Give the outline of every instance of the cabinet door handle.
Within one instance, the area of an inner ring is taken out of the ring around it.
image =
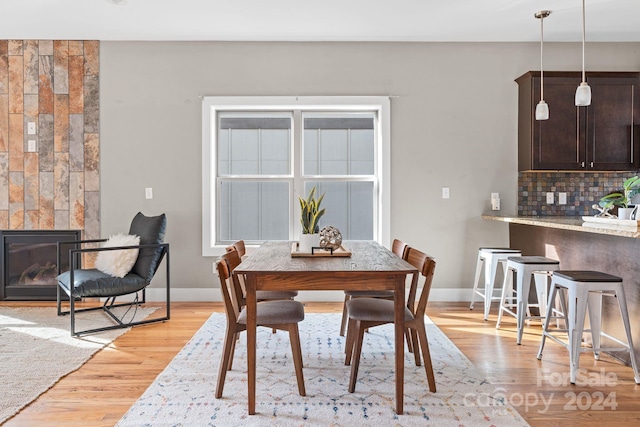
[[[593,168],[594,166],[594,162],[590,162],[590,167]]]
[[[580,155],[580,108],[576,108],[576,161],[579,161]],[[581,161],[581,167],[583,168],[585,167],[585,163]]]
[[[633,166],[634,160],[634,119],[633,108],[632,111],[631,119],[630,136],[630,153],[631,163]],[[634,92],[635,86],[631,86],[631,96],[632,106],[634,98],[635,100],[635,96]]]
[[[585,168],[585,162],[583,162],[585,161],[581,162],[581,167],[584,168]]]

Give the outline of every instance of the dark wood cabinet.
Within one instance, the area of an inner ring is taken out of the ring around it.
[[[549,120],[535,121],[535,108],[540,99],[540,72],[529,72],[516,79],[519,86],[518,123],[518,170],[549,170],[614,171],[637,170],[640,165],[640,72],[587,72],[587,79],[592,91],[592,104],[587,107],[576,107],[574,103],[575,91],[581,80],[580,72],[544,72],[544,97],[550,109]]]

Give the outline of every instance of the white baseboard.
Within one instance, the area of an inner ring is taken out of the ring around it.
[[[215,288],[173,288],[171,291],[171,301],[178,302],[221,302],[221,295],[219,289]],[[432,288],[430,295],[429,301],[451,302],[470,301],[472,289],[468,288]],[[344,294],[340,291],[300,291],[297,300],[304,302],[340,302],[344,300]],[[165,301],[166,291],[160,288],[147,288],[146,294],[148,303],[156,301],[161,302]]]

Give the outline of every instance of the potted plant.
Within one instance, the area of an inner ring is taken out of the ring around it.
[[[618,207],[618,217],[621,219],[631,219],[632,212],[637,208],[633,207],[630,207],[632,197],[640,192],[640,177],[636,176],[633,176],[624,181],[623,186],[623,192],[615,192],[602,197],[599,202],[599,205],[604,208],[610,208],[614,206]]]
[[[325,194],[323,194],[318,198],[315,197],[316,191],[315,185],[310,191],[306,199],[299,197],[301,212],[301,216],[300,220],[302,228],[302,233],[300,237],[299,248],[299,252],[310,253],[312,247],[319,246],[320,237],[319,234],[319,227],[318,223],[320,218],[324,215],[326,209],[320,209],[320,205],[323,199]]]

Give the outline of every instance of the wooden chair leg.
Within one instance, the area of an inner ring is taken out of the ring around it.
[[[345,365],[350,365],[351,363],[353,353],[354,341],[357,334],[356,327],[356,321],[349,319],[345,344]]]
[[[348,320],[347,313],[346,305],[347,301],[351,298],[347,295],[345,295],[345,297],[343,305],[343,310],[341,322],[340,332],[340,336],[344,336],[347,323],[347,318]]]
[[[227,370],[230,371],[232,370],[233,361],[234,357],[235,349],[236,342],[238,341],[240,334],[235,332],[234,337],[236,337],[232,340],[231,344],[230,355]]]
[[[407,328],[407,332],[408,331],[411,338],[413,347],[416,366],[421,366],[420,348],[418,336],[417,332],[413,329],[409,328]]]
[[[227,369],[230,365],[230,360],[233,346],[234,346],[236,334],[228,328],[227,329],[225,335],[225,339],[223,347],[223,353],[219,368],[218,378],[215,395],[215,398],[221,398],[222,396]]]
[[[352,362],[350,380],[348,390],[352,394],[355,390],[355,386],[356,384],[358,371],[362,348],[365,326],[359,321],[355,321],[356,325],[355,327],[357,335],[355,342],[353,353],[353,358]]]
[[[407,348],[409,353],[413,353],[413,343],[412,334],[410,329],[406,329],[405,332],[405,337],[407,344]]]
[[[306,396],[306,392],[304,382],[302,356],[301,347],[299,335],[298,323],[289,326],[289,332],[290,340],[292,351],[295,370],[299,393],[302,396]]]
[[[420,346],[422,351],[422,355],[424,360],[424,364],[429,386],[429,391],[436,393],[436,387],[435,378],[432,365],[426,332],[425,325],[421,322],[416,322],[416,331],[420,342]]]

